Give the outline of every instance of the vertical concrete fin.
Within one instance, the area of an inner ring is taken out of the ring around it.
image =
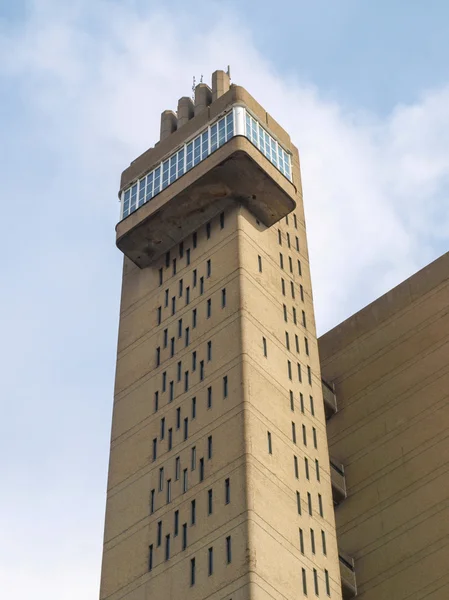
[[[171,135],[177,128],[177,116],[173,111],[169,110],[164,110],[161,114],[160,140],[162,141]]]
[[[218,98],[228,91],[230,87],[230,79],[229,74],[222,70],[216,70],[212,75],[212,101],[214,102]]]
[[[177,119],[177,127],[178,129],[188,122],[194,115],[194,106],[193,102],[190,97],[183,97],[178,100]]]
[[[208,85],[203,83],[201,83],[196,86],[195,91],[195,103],[194,112],[195,116],[203,112],[212,102],[212,91]]]

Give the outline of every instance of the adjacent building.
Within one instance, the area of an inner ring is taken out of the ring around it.
[[[361,598],[424,599],[402,584],[397,573],[406,553],[398,554],[389,520],[389,498],[405,498],[416,480],[431,475],[425,458],[416,459],[423,469],[409,474],[414,462],[405,462],[405,441],[418,453],[423,443],[414,436],[421,423],[419,410],[409,414],[395,401],[398,431],[387,419],[387,405],[398,389],[376,393],[376,386],[386,385],[388,360],[399,374],[411,324],[426,338],[427,320],[419,325],[408,303],[419,302],[428,294],[429,323],[448,304],[447,256],[422,286],[374,304],[320,339],[321,367],[316,336],[298,153],[288,134],[244,88],[231,84],[227,72],[215,71],[211,85],[197,84],[194,99],[180,98],[176,112],[162,112],[160,140],[123,171],[120,188],[121,218],[117,226],[117,245],[124,255],[121,304],[100,600],[280,600],[317,597],[350,598],[357,594],[355,570]],[[425,414],[430,416],[437,403],[444,414],[443,388],[435,384],[435,395],[426,393]],[[439,565],[432,566],[419,580],[436,586]],[[444,495],[442,478],[422,490]],[[392,347],[384,363],[373,364],[385,346]],[[432,371],[410,367],[415,377],[432,377]],[[439,301],[431,300],[433,285],[441,287]],[[399,477],[402,483],[394,491],[385,489]],[[448,341],[447,326],[438,328],[442,340]],[[441,432],[440,459],[448,448]],[[439,516],[429,516],[428,522],[437,526]],[[394,447],[395,470],[388,452]],[[383,330],[390,336],[382,347]],[[448,360],[441,347],[439,361]],[[410,546],[420,552],[425,544]],[[440,559],[449,558],[443,548]]]

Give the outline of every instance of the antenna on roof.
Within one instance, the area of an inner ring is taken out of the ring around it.
[[[193,77],[192,90],[192,98],[194,101],[195,93],[196,83],[196,79],[194,75]]]
[[[203,83],[203,74],[201,74],[200,81],[200,83]]]
[[[227,74],[230,80],[231,80],[231,76],[230,65],[228,65],[227,70]]]

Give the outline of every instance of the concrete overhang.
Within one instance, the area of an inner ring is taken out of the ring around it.
[[[157,258],[207,222],[232,203],[237,202],[247,207],[261,223],[269,228],[296,208],[296,188],[246,137],[238,136],[233,138],[196,166],[166,188],[151,200],[116,225],[117,246],[128,258],[141,268],[147,267]]]

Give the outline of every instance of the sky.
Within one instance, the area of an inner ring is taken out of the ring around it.
[[[176,107],[178,97],[190,94],[193,75],[208,81],[213,70],[231,66],[232,81],[247,88],[289,132],[300,152],[317,325],[323,333],[449,249],[449,5],[444,1],[421,2],[417,0],[335,1],[199,0],[162,2],[133,0],[0,0],[0,171],[3,188],[3,274],[0,298],[2,382],[0,432],[0,596],[13,600],[95,600],[98,596],[122,261],[115,244],[114,228],[119,216],[117,194],[121,170],[158,139],[160,111]]]

